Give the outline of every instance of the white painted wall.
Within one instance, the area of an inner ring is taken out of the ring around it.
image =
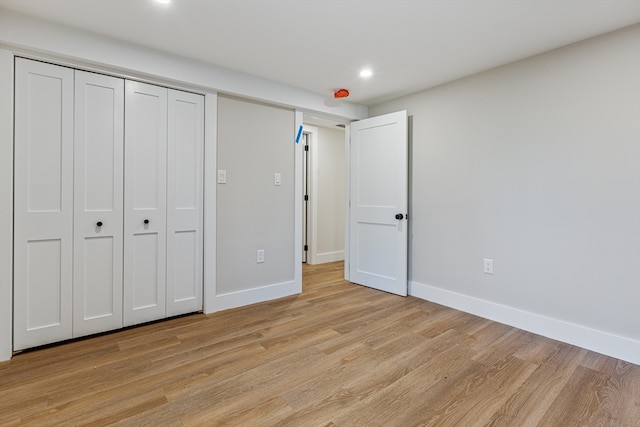
[[[220,96],[218,100],[218,169],[226,171],[226,184],[217,184],[217,296],[223,300],[230,300],[228,304],[223,302],[224,308],[267,299],[263,296],[255,297],[251,296],[270,287],[274,296],[287,295],[294,285],[294,159],[296,146],[293,135],[295,116],[291,110]],[[256,263],[256,250],[265,250],[265,263]],[[281,173],[281,186],[274,185],[274,173]],[[286,289],[279,294],[276,289]]]
[[[411,224],[409,277],[411,294],[640,364],[640,25],[636,25],[370,108],[370,116],[407,108],[412,126]],[[494,259],[494,275],[483,274],[483,258]]]
[[[313,264],[344,260],[345,194],[346,179],[345,172],[346,167],[345,158],[345,134],[344,130],[337,128],[318,127],[318,137],[314,145],[312,154],[315,158],[313,173],[315,181],[315,189],[317,193],[315,198],[316,220],[316,240],[315,245],[316,252],[313,258]]]

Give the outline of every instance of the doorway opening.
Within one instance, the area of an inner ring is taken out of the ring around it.
[[[301,142],[304,147],[302,174],[302,185],[303,191],[302,204],[303,227],[302,234],[302,264],[312,265],[344,260],[346,201],[346,150],[344,125],[321,119],[305,120],[304,129]]]

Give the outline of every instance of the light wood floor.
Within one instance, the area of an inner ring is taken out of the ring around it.
[[[8,362],[0,363],[0,425],[82,425],[179,426],[183,425],[278,426],[538,426],[639,426],[640,417],[640,367],[411,297],[402,298],[344,282],[341,262],[318,266],[305,266],[304,294],[211,315],[193,315],[19,354]]]

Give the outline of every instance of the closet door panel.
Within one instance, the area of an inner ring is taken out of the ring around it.
[[[167,89],[137,82],[127,81],[125,96],[125,158],[124,289],[124,326],[158,319],[166,317],[166,179],[167,157]]]
[[[140,311],[159,307],[164,295],[164,289],[158,286],[161,280],[160,256],[159,251],[162,245],[159,241],[159,233],[152,232],[150,233],[137,233],[132,240],[131,260],[134,267],[132,270],[132,282],[134,285],[131,290],[132,306],[134,310]],[[164,310],[162,316],[159,317],[164,317]]]
[[[70,338],[72,334],[72,259],[73,211],[73,69],[17,58],[15,64],[15,95],[14,256],[14,351]]]
[[[74,148],[75,155],[74,198],[75,211],[74,232],[74,336],[80,336],[123,327],[122,314],[123,202],[124,96],[124,80],[99,74],[75,71],[75,125]]]
[[[203,238],[203,196],[204,96],[175,90],[169,90],[168,117],[168,181],[167,198],[167,316],[202,310],[203,276]]]

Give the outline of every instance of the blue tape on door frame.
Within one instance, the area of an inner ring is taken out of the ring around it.
[[[304,126],[300,125],[298,130],[297,135],[295,140],[296,144],[298,144],[301,136],[302,135],[303,127]]]

